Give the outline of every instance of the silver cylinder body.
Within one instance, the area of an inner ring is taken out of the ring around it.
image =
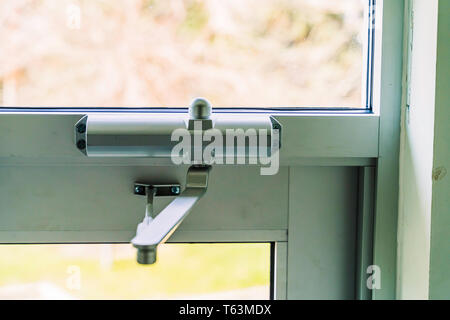
[[[174,147],[181,142],[180,134],[187,131],[191,136],[190,140],[193,146],[191,157],[194,157],[194,146],[203,150],[220,134],[224,147],[217,151],[215,156],[232,156],[247,158],[262,154],[271,155],[274,145],[280,145],[280,124],[271,116],[262,114],[213,114],[210,120],[195,120],[195,126],[186,114],[142,113],[121,114],[89,114],[80,119],[75,126],[75,140],[77,148],[89,157],[140,157],[171,158]],[[214,138],[204,139],[209,133],[215,135]],[[266,150],[261,150],[260,146],[264,146],[265,139]],[[279,134],[273,134],[275,129]]]

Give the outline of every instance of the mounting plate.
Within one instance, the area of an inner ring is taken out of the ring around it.
[[[134,189],[133,190],[134,194],[139,195],[145,196],[148,195],[148,190],[155,189],[155,194],[153,195],[157,197],[172,196],[176,196],[180,195],[181,191],[181,187],[180,184],[149,184],[136,182],[134,185]]]

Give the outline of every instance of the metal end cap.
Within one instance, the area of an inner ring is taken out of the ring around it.
[[[208,100],[204,98],[199,97],[194,99],[191,103],[189,107],[189,115],[190,119],[199,120],[209,119],[211,115],[212,109],[212,107]]]
[[[147,265],[154,264],[156,261],[156,248],[137,248],[137,262],[140,264]]]

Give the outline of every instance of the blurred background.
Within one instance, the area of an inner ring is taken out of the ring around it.
[[[362,107],[361,98],[364,59],[362,49],[368,29],[363,26],[366,1],[362,0],[171,0],[1,0],[0,6],[0,106],[91,107],[186,107],[193,97],[205,96],[217,107]],[[135,261],[135,250],[129,245],[20,245],[0,246],[0,298],[101,298],[242,298],[269,299],[270,265],[270,244],[171,244],[160,246],[158,263],[151,267],[139,266]]]
[[[288,107],[292,106],[361,107],[362,67],[362,45],[368,29],[363,27],[365,0],[207,0],[1,0],[0,6],[0,89],[3,106],[162,107],[187,106],[193,97],[204,96],[215,106],[230,107]]]
[[[159,246],[157,263],[148,266],[136,264],[136,249],[130,244],[82,244],[54,245],[0,245],[0,300],[5,299],[270,299],[270,244],[262,243],[252,244],[164,244]]]

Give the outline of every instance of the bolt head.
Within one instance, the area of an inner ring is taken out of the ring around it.
[[[81,139],[77,141],[77,145],[76,143],[78,149],[82,150],[86,148],[86,141],[82,139]]]
[[[181,194],[180,193],[180,187],[178,186],[175,186],[171,187],[171,193],[175,195]]]
[[[135,186],[134,189],[135,194],[137,194],[141,195],[145,193],[145,190],[143,186]]]
[[[83,123],[79,123],[81,124],[78,124],[76,128],[78,133],[82,134],[86,132],[86,125]]]
[[[207,99],[203,98],[195,98],[191,103],[189,107],[189,111],[190,119],[197,120],[209,119],[211,114],[211,109],[212,109],[211,105]]]

